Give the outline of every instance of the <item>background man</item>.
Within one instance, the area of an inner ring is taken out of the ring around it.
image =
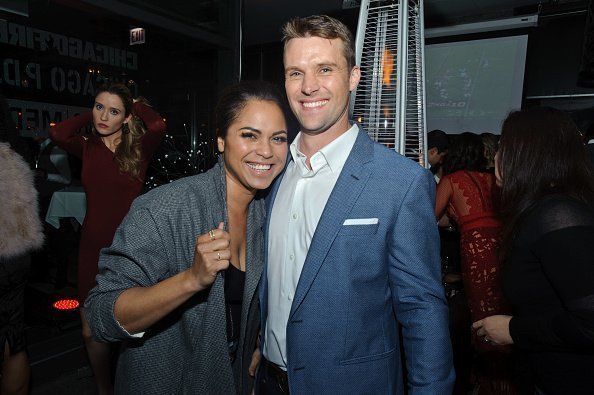
[[[447,153],[449,142],[447,134],[444,131],[436,129],[427,133],[427,158],[430,165],[430,169],[438,183],[442,174],[442,164],[444,157]]]

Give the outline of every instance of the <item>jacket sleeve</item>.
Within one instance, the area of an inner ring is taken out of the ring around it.
[[[560,351],[577,352],[594,351],[594,265],[594,251],[592,247],[594,239],[594,226],[574,226],[552,231],[539,238],[532,246],[532,251],[537,258],[554,294],[559,297],[563,310],[551,309],[547,312],[528,316],[517,316],[510,321],[510,333],[516,346],[537,351]]]
[[[90,111],[68,119],[50,128],[49,137],[61,148],[73,155],[79,158],[82,158],[83,146],[85,139],[82,135],[75,133],[79,130],[88,125],[92,122],[92,114]]]
[[[446,394],[451,393],[455,377],[448,325],[448,310],[441,278],[441,268],[439,254],[439,237],[435,220],[435,184],[429,172],[422,169],[413,179],[397,213],[390,240],[390,285],[392,290],[394,309],[401,326],[408,374],[409,394]]]
[[[98,273],[96,278],[97,284],[91,291],[85,303],[85,312],[94,337],[100,341],[116,341],[128,338],[137,337],[131,335],[121,327],[114,314],[115,303],[121,293],[130,288],[152,286],[163,279],[171,276],[169,262],[174,259],[168,256],[166,244],[161,236],[160,230],[150,211],[146,208],[137,208],[133,207],[116,232],[111,247],[102,250],[100,255]]]

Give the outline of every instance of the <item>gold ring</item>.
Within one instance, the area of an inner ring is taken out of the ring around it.
[[[220,252],[217,252],[217,260],[220,260]]]
[[[211,241],[215,239],[215,234],[214,230],[210,229],[208,233],[209,233],[210,239]]]

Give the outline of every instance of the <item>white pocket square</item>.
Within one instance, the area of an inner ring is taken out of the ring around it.
[[[356,218],[352,219],[346,219],[343,224],[343,226],[354,225],[373,225],[378,224],[378,218]]]

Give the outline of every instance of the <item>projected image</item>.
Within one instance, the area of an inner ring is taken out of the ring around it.
[[[523,81],[527,36],[516,36],[503,38],[430,45],[425,47],[427,123],[428,130],[441,129],[449,133],[460,133],[465,131],[498,133],[502,121],[510,110],[520,108]]]

